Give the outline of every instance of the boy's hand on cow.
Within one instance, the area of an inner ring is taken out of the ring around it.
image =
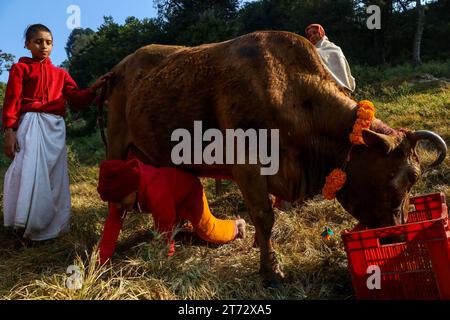
[[[4,148],[4,152],[7,157],[13,160],[15,156],[15,152],[19,152],[20,150],[18,142],[16,135],[16,133],[12,128],[9,128],[5,129],[5,137]]]
[[[105,84],[113,74],[113,72],[109,72],[101,76],[91,85],[90,89],[94,92],[95,92],[99,89],[105,85]]]

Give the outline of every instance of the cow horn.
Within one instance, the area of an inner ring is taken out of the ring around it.
[[[445,141],[437,134],[431,131],[425,130],[418,130],[413,133],[413,138],[415,143],[416,143],[420,140],[427,140],[431,142],[435,145],[439,152],[440,153],[438,159],[433,162],[430,166],[432,167],[437,166],[444,161],[447,151],[447,147]]]

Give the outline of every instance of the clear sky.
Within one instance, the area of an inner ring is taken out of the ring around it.
[[[67,13],[69,6],[74,5],[78,6],[80,10],[80,27],[85,28],[90,28],[96,31],[99,26],[103,23],[103,16],[112,16],[115,22],[123,24],[127,16],[134,16],[139,19],[155,17],[157,13],[152,0],[38,0],[0,0],[0,49],[4,52],[15,55],[15,62],[22,56],[27,56],[29,51],[24,48],[23,33],[27,26],[34,23],[41,23],[49,27],[53,34],[54,40],[54,46],[51,56],[52,61],[56,66],[66,59],[66,54],[64,48],[68,37],[71,31],[67,26],[67,20],[71,21],[72,12]],[[0,81],[7,82],[8,72],[4,72],[0,77]]]

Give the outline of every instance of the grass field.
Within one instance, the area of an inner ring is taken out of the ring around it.
[[[219,197],[214,197],[212,180],[203,179],[213,212],[221,218],[239,214],[248,222],[247,229],[248,237],[222,246],[211,246],[188,234],[178,233],[176,253],[171,259],[165,258],[165,249],[157,235],[152,233],[152,221],[149,215],[129,215],[126,220],[112,265],[100,267],[94,263],[97,257],[95,251],[107,212],[106,204],[101,202],[96,191],[98,162],[105,157],[98,133],[88,137],[69,139],[69,167],[71,180],[72,210],[71,232],[51,242],[30,247],[23,247],[10,231],[0,226],[0,298],[5,299],[352,299],[354,295],[347,267],[347,261],[340,235],[343,230],[352,228],[357,222],[336,202],[318,198],[284,213],[276,210],[276,220],[273,232],[273,241],[287,278],[282,288],[275,290],[264,289],[259,274],[259,250],[252,247],[254,230],[238,190],[234,184],[225,182],[225,193]],[[425,65],[421,71],[407,68],[380,70],[356,68],[356,78],[363,78],[355,99],[371,99],[377,108],[377,116],[392,126],[434,130],[450,144],[450,83],[441,80],[409,84],[417,74],[429,72],[438,77],[450,78],[450,62]],[[424,174],[412,193],[416,194],[443,191],[450,200],[450,160],[448,155],[441,166]],[[71,290],[66,287],[66,269],[70,264],[80,267],[84,281],[81,290]],[[336,234],[328,242],[320,237],[324,226],[330,226]],[[7,168],[9,161],[2,156],[0,160],[1,175]]]

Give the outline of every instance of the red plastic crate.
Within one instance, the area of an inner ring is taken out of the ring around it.
[[[410,203],[414,208],[409,212],[408,223],[403,225],[359,231],[344,232],[342,236],[348,260],[348,265],[357,299],[450,299],[450,231],[448,223],[448,212],[443,192],[410,198]],[[381,289],[368,289],[367,280],[373,273],[367,270],[369,266],[379,266]],[[385,244],[384,239],[394,237],[404,242]]]

